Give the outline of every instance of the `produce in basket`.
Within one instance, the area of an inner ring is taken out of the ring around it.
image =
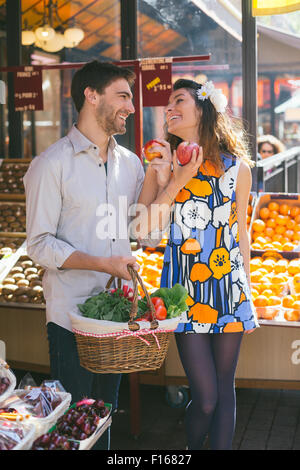
[[[125,297],[126,291],[119,289],[111,289],[113,290],[104,291],[86,300],[84,304],[79,304],[78,307],[83,316],[94,319],[121,322],[128,322],[130,319],[130,314],[132,306],[132,298]],[[150,297],[154,305],[157,319],[162,320],[173,318],[179,315],[187,309],[186,300],[188,296],[187,290],[179,284],[177,284],[171,288],[161,288],[152,293]],[[148,307],[146,298],[138,299],[138,308],[136,320],[144,320],[151,321],[153,319]]]
[[[166,308],[166,317],[161,319],[167,319],[174,318],[178,316],[187,310],[186,300],[188,296],[188,292],[183,286],[179,284],[175,284],[172,288],[161,288],[153,292],[150,297],[155,306],[156,314],[157,319],[160,320],[159,316],[162,311],[160,308]],[[145,314],[148,310],[147,303],[145,297],[139,301],[139,310]],[[161,300],[163,301],[164,305],[162,305]]]
[[[82,314],[86,317],[101,320],[120,322],[126,322],[129,320],[132,303],[131,293],[124,289],[111,289],[100,293],[87,299],[84,304],[79,304],[78,307]]]

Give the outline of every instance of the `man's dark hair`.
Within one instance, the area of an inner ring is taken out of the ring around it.
[[[80,112],[83,106],[85,100],[84,91],[87,87],[96,90],[99,94],[103,94],[106,87],[110,85],[113,81],[124,78],[132,87],[135,79],[135,73],[129,69],[115,65],[109,62],[100,62],[95,60],[86,64],[74,74],[71,87],[71,95],[77,111]]]

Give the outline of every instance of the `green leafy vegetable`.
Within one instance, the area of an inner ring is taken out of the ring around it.
[[[78,307],[84,317],[92,318],[94,319],[111,321],[122,322],[128,322],[130,318],[130,313],[132,305],[131,301],[124,297],[122,290],[118,289],[114,293],[108,292],[102,292],[95,296],[91,297],[86,300],[84,304],[79,304]]]
[[[161,288],[152,293],[150,297],[161,297],[164,301],[165,306],[167,310],[167,317],[168,319],[176,317],[187,310],[186,300],[188,296],[188,292],[183,286],[179,284],[175,284],[172,288]],[[145,297],[139,302],[139,309],[146,311],[147,309],[147,305]]]

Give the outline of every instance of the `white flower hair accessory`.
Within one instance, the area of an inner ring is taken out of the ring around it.
[[[227,104],[227,100],[226,96],[222,93],[221,89],[216,89],[212,81],[207,81],[209,82],[204,83],[201,88],[199,88],[196,92],[197,96],[200,101],[203,101],[209,98],[211,102],[214,106],[215,107],[217,112],[225,112],[225,111]]]

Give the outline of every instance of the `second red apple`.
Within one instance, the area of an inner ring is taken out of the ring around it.
[[[184,141],[179,144],[176,151],[177,153],[177,158],[179,163],[183,166],[187,164],[191,159],[193,150],[196,150],[196,156],[198,156],[199,152],[199,146],[197,143]]]

